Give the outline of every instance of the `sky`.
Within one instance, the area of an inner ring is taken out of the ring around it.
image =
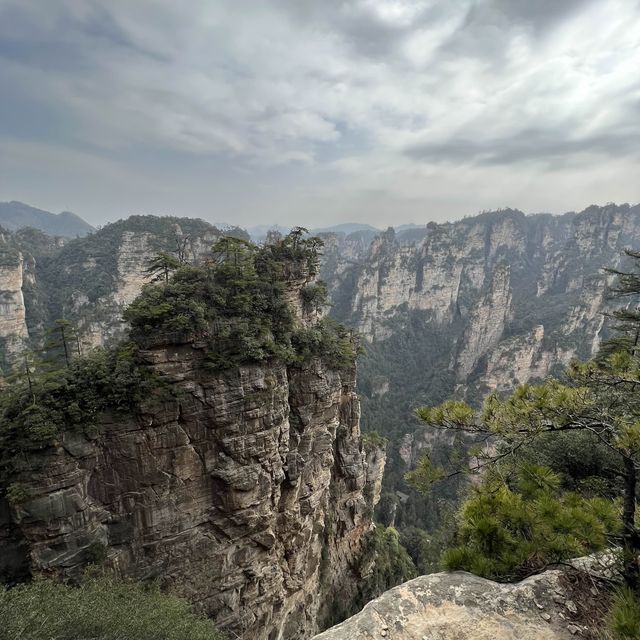
[[[72,210],[96,226],[135,213],[185,215],[248,226],[274,223],[315,227],[351,221],[380,226],[456,219],[488,209],[512,207],[528,212],[562,212],[611,201],[636,203],[640,200],[640,0],[123,0],[0,0],[0,200],[20,200],[51,211]]]

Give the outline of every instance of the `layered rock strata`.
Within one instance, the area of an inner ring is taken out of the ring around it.
[[[619,265],[623,248],[640,248],[640,205],[608,205],[604,207],[593,206],[578,214],[526,216],[515,209],[488,213],[451,223],[427,225],[423,230],[398,235],[390,229],[364,248],[359,238],[328,237],[323,276],[330,284],[336,317],[358,328],[369,341],[380,342],[399,332],[409,314],[417,314],[429,339],[449,342],[450,367],[463,390],[473,384],[474,388],[501,389],[547,376],[576,356],[587,358],[595,355],[602,337],[603,311],[607,311],[606,280],[601,267]]]
[[[23,287],[30,276],[28,267],[25,263],[25,256],[10,244],[6,234],[0,232],[0,360],[4,360],[5,364],[12,364],[23,349],[29,336],[26,320],[26,309],[23,291]]]
[[[157,396],[148,399],[137,415],[105,414],[95,436],[68,432],[51,447],[25,454],[12,481],[19,482],[28,498],[10,507],[4,500],[0,506],[0,570],[7,581],[41,573],[78,577],[89,563],[98,561],[124,575],[143,580],[157,579],[211,616],[230,637],[258,640],[309,638],[320,626],[320,606],[336,593],[351,593],[358,579],[358,559],[370,529],[373,506],[379,495],[385,455],[364,446],[359,431],[360,404],[355,391],[355,369],[337,371],[318,358],[293,367],[278,363],[244,366],[213,375],[201,365],[205,354],[201,344],[187,343],[156,346],[141,353],[146,363],[165,383]]]

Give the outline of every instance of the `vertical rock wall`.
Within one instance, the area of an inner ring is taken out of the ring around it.
[[[341,372],[330,369],[319,359],[291,369],[281,364],[246,366],[212,377],[199,366],[204,353],[195,344],[161,346],[143,353],[148,365],[167,381],[170,392],[149,399],[140,416],[106,415],[96,438],[70,433],[54,446],[29,455],[17,480],[28,485],[29,499],[18,506],[2,505],[1,558],[16,557],[15,563],[1,567],[6,576],[16,578],[20,571],[77,576],[90,561],[99,560],[124,575],[144,579],[158,578],[208,613],[233,637],[260,640],[307,638],[317,631],[319,606],[337,587],[346,593],[357,578],[357,559],[371,523],[372,504],[379,487],[384,464],[380,455],[365,454],[359,431],[359,402],[354,390],[354,371]]]
[[[640,248],[640,205],[609,205],[602,207],[593,206],[578,214],[525,216],[521,211],[509,210],[488,213],[451,223],[428,225],[417,238],[387,231],[365,249],[355,240],[330,238],[323,276],[329,283],[339,319],[358,328],[370,341],[383,341],[401,330],[408,313],[421,318],[426,333],[450,344],[450,367],[463,390],[472,385],[481,388],[508,388],[517,383],[544,377],[576,356],[587,358],[596,353],[603,332],[603,311],[607,310],[606,284],[601,267],[619,265],[623,248]]]
[[[26,321],[26,312],[23,291],[23,286],[25,278],[25,262],[23,254],[11,245],[6,234],[0,233],[0,354],[5,365],[12,364],[23,348],[29,336]],[[0,366],[0,371],[4,368]]]

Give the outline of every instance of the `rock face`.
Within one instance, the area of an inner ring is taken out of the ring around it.
[[[23,343],[28,336],[26,321],[24,299],[22,291],[23,277],[23,256],[19,254],[14,264],[0,264],[0,334],[5,340],[5,352],[8,356],[12,356],[19,352]]]
[[[11,244],[8,234],[0,232],[0,354],[7,365],[11,364],[24,347],[29,336],[26,320],[26,311],[23,290],[24,283],[29,276],[25,264],[25,256]]]
[[[448,364],[458,384],[473,394],[493,388],[503,389],[548,375],[575,356],[590,357],[597,351],[603,324],[602,311],[606,309],[605,290],[607,282],[600,268],[619,264],[624,247],[640,248],[640,205],[605,206],[591,207],[578,214],[527,216],[516,210],[493,212],[447,224],[429,224],[421,233],[395,234],[390,229],[365,248],[359,238],[329,238],[323,276],[330,284],[337,318],[358,327],[371,342],[378,343],[402,332],[408,317],[414,318],[414,327],[424,326],[425,340],[447,340]],[[385,372],[375,371],[380,379]]]
[[[308,638],[319,629],[319,608],[338,591],[347,593],[357,578],[357,560],[371,525],[372,505],[378,494],[385,460],[380,452],[365,451],[359,431],[360,404],[354,390],[356,369],[335,371],[318,359],[291,368],[281,364],[245,366],[212,376],[200,364],[205,352],[197,343],[161,345],[143,352],[146,363],[167,382],[159,397],[150,398],[137,417],[118,414],[105,416],[97,437],[68,433],[54,446],[26,455],[16,480],[28,484],[28,499],[18,505],[0,504],[0,569],[6,579],[41,573],[76,576],[92,561],[99,560],[123,575],[143,580],[157,578],[196,604],[233,637],[260,640]]]
[[[572,358],[593,358],[610,328],[602,314],[612,307],[607,295],[608,278],[601,268],[621,266],[623,248],[640,249],[640,205],[609,205],[557,216],[542,214],[528,216],[517,210],[490,212],[447,224],[429,224],[422,229],[395,233],[391,228],[366,245],[359,236],[327,236],[322,277],[329,283],[335,319],[358,328],[368,342],[360,362],[359,389],[363,402],[363,430],[375,430],[390,439],[389,480],[384,490],[408,492],[401,475],[414,462],[424,441],[412,412],[416,406],[437,404],[456,396],[478,406],[490,391],[508,391],[522,383],[534,383],[562,371]],[[408,434],[413,438],[410,456],[402,448],[403,437]]]
[[[586,637],[592,626],[580,618],[581,609],[589,604],[574,601],[575,595],[566,571],[550,570],[516,584],[500,584],[463,572],[433,574],[417,578],[392,589],[366,605],[361,612],[344,622],[316,636],[314,640],[371,640],[381,638],[392,640],[557,640]]]

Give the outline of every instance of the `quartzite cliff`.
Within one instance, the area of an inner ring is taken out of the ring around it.
[[[68,433],[47,448],[25,454],[15,475],[28,489],[28,499],[17,506],[2,502],[1,570],[7,580],[40,573],[75,576],[97,558],[123,575],[145,580],[157,578],[215,618],[220,627],[235,637],[254,640],[308,638],[320,628],[320,607],[335,597],[348,597],[358,583],[358,558],[371,525],[372,508],[380,486],[384,454],[363,446],[359,428],[360,404],[354,390],[355,369],[334,371],[319,358],[293,367],[278,363],[244,366],[213,375],[199,365],[204,351],[196,341],[176,344],[156,344],[140,354],[146,363],[166,383],[162,395],[148,400],[136,416],[104,415],[96,436]],[[293,301],[300,293],[300,283],[292,283],[287,296]]]

